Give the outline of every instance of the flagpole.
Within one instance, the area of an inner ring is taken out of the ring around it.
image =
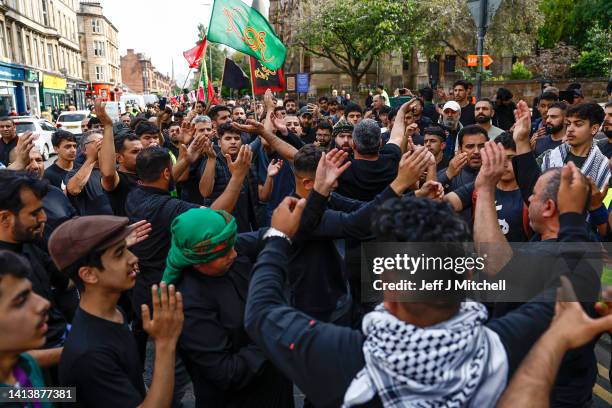
[[[181,87],[180,91],[182,94],[184,87],[185,89],[186,83],[189,77],[192,72],[192,69],[190,68],[184,82],[182,87]]]
[[[223,80],[225,71],[227,62],[227,56],[224,61],[224,65],[222,73],[221,81],[219,89],[220,95],[221,99],[222,97]],[[231,90],[230,92],[230,99],[231,97]]]

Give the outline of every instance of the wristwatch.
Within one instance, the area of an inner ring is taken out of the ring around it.
[[[263,238],[265,240],[272,237],[280,237],[285,239],[290,243],[288,244],[292,244],[291,238],[284,233],[272,227],[271,227],[264,233]]]

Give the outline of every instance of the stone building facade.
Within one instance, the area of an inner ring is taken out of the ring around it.
[[[41,109],[72,105],[84,109],[86,84],[83,80],[77,25],[78,0],[0,0],[0,115],[13,111],[19,114],[31,113],[40,114]]]
[[[101,98],[109,100],[115,100],[115,90],[121,83],[121,75],[118,30],[103,13],[103,9],[99,1],[95,0],[81,1],[80,8],[77,15],[78,19],[78,31],[82,60],[82,70],[84,79],[89,82],[88,96],[95,98]]]
[[[128,49],[127,54],[121,57],[121,74],[123,82],[129,89],[132,92],[139,94],[157,94],[160,96],[167,96],[171,95],[174,84],[170,77],[159,72],[155,68],[152,64],[150,59],[141,53],[137,53],[132,49]]]

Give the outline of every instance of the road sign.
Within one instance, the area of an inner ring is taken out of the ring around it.
[[[467,66],[472,67],[476,67],[478,64],[478,56],[473,54],[469,54],[471,55],[468,55],[468,61]]]
[[[485,23],[485,27],[489,25],[502,1],[503,0],[467,0],[467,5],[470,12],[474,20],[477,28],[481,26],[481,2],[485,1],[487,5],[487,18]]]
[[[297,92],[300,93],[308,93],[309,89],[309,78],[308,73],[297,73],[296,78],[297,88]]]
[[[493,62],[492,58],[488,55],[483,55],[483,63],[484,67],[486,67],[490,66]]]

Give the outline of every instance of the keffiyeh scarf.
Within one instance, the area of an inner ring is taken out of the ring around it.
[[[475,302],[464,302],[456,316],[449,320],[428,328],[420,328],[397,319],[380,305],[375,310],[364,317],[362,330],[366,336],[363,349],[366,364],[363,370],[358,373],[345,394],[343,407],[349,407],[369,402],[377,393],[385,407],[493,407],[505,386],[508,367],[506,353],[497,334],[483,325],[488,315],[483,305]]]
[[[595,143],[593,143],[591,149],[585,162],[580,170],[586,176],[590,176],[595,182],[600,190],[607,184],[611,174],[608,159],[601,152]],[[566,159],[570,150],[570,146],[564,143],[555,148],[544,153],[542,159],[541,170],[544,171],[550,168],[562,167],[566,164]]]

